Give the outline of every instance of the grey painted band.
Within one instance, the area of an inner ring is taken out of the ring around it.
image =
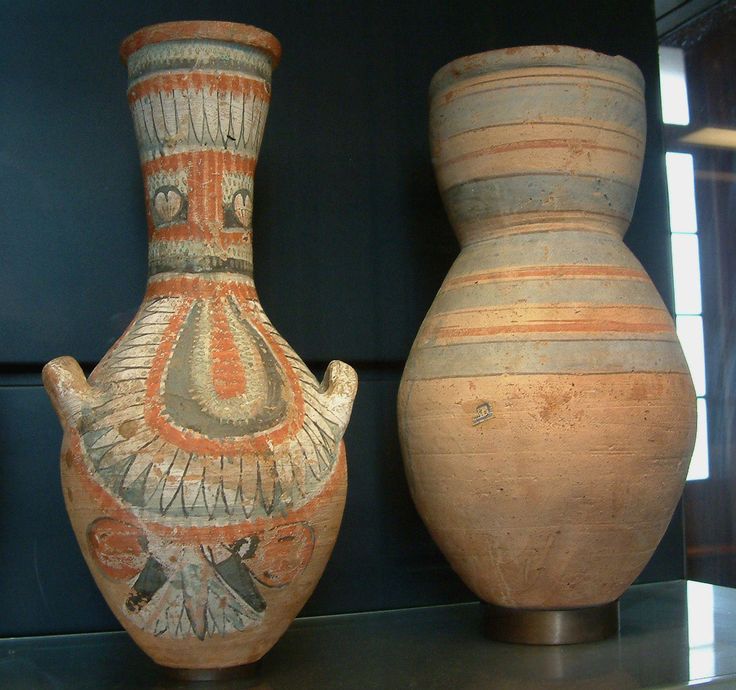
[[[578,279],[565,281],[540,279],[497,283],[481,283],[441,292],[437,296],[429,312],[428,317],[460,310],[484,309],[489,307],[519,304],[525,307],[536,304],[562,304],[639,306],[665,308],[660,296],[650,283],[642,281],[594,279]]]
[[[542,212],[546,210],[563,211],[580,211],[609,214],[629,221],[632,215],[638,188],[626,183],[597,176],[587,177],[561,174],[529,174],[472,180],[456,185],[443,191],[443,198],[452,222],[457,224],[495,216],[527,212]],[[555,198],[552,205],[549,197]]]
[[[205,39],[195,40],[190,39],[179,41],[169,41],[144,46],[132,54],[128,61],[128,71],[130,82],[158,72],[183,69],[197,69],[233,71],[265,81],[270,81],[272,72],[270,59],[263,51],[244,45],[232,45]]]
[[[487,271],[532,266],[566,265],[570,264],[614,266],[644,271],[640,263],[619,237],[572,229],[550,233],[529,233],[496,237],[468,246],[462,250],[449,272],[448,279],[457,278],[465,274]]]
[[[173,256],[157,258],[149,257],[149,266],[148,273],[149,277],[162,273],[173,272],[198,274],[216,272],[232,272],[252,277],[253,271],[253,266],[251,261],[229,257],[224,259],[216,256],[202,256],[194,258],[188,258]]]
[[[572,125],[596,126],[626,134],[632,132],[640,133],[645,131],[646,117],[643,101],[624,90],[618,90],[604,84],[582,80],[578,83],[555,84],[541,79],[535,82],[504,87],[489,85],[488,89],[473,92],[454,99],[443,105],[433,105],[430,116],[430,129],[433,140],[446,141],[455,135],[485,127],[512,124],[522,120],[530,123],[564,121]],[[585,92],[585,109],[581,113],[581,90]]]
[[[679,342],[675,341],[629,340],[586,340],[544,341],[522,341],[490,342],[413,348],[404,376],[404,380],[416,380],[500,374],[520,375],[525,374],[598,374],[648,372],[666,372],[689,373]]]

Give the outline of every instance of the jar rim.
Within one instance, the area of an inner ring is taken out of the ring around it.
[[[620,55],[614,56],[588,49],[565,45],[531,45],[491,50],[460,57],[446,64],[435,73],[430,85],[430,97],[434,95],[450,85],[462,79],[487,72],[535,67],[574,67],[599,69],[617,73],[630,80],[640,88],[644,88],[644,78],[638,66],[628,59]]]
[[[168,41],[201,39],[219,41],[252,47],[264,52],[270,57],[273,70],[278,65],[281,55],[281,46],[279,40],[269,32],[251,25],[232,22],[197,20],[193,21],[180,21],[161,23],[144,27],[125,38],[120,46],[120,57],[126,64],[132,54],[145,46]]]

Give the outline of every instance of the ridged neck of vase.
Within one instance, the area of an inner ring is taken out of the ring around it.
[[[645,147],[646,122],[643,78],[638,68],[628,60],[568,46],[532,46],[487,52],[457,59],[438,71],[430,86],[430,133],[433,159],[438,183],[448,214],[462,245],[504,234],[576,229],[623,236],[628,228],[635,204]]]
[[[149,283],[194,274],[199,281],[224,279],[252,283],[252,235],[253,179],[270,100],[271,73],[280,55],[280,47],[273,35],[251,26],[221,22],[176,22],[144,28],[127,38],[121,46],[121,55],[127,63],[129,76],[128,96],[141,160],[149,235]],[[179,281],[175,284],[188,285],[189,281]]]

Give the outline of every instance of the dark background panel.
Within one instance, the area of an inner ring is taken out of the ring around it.
[[[607,0],[594,3],[519,1],[432,3],[406,2],[195,2],[96,3],[73,1],[57,4],[49,2],[5,3],[0,24],[0,80],[4,84],[3,135],[0,139],[0,223],[3,227],[3,270],[0,274],[0,362],[40,363],[64,352],[91,363],[99,359],[131,318],[142,294],[145,277],[145,226],[135,144],[125,96],[126,76],[116,50],[123,37],[146,23],[183,18],[217,18],[251,22],[275,32],[285,46],[283,60],[274,77],[273,100],[256,181],[255,236],[257,284],[270,317],[304,359],[322,361],[332,356],[364,362],[403,360],[423,316],[458,249],[436,192],[427,137],[427,90],[432,74],[450,59],[481,50],[532,43],[569,43],[631,58],[642,68],[647,80],[649,140],[640,196],[628,241],[669,302],[670,287],[661,132],[659,121],[656,32],[652,7],[641,0]]]
[[[117,629],[119,625],[97,590],[82,557],[65,511],[60,482],[59,455],[62,434],[59,424],[42,386],[0,386],[0,504],[2,511],[0,528],[0,636],[13,636]]]
[[[0,137],[0,248],[0,507],[0,635],[102,630],[117,626],[88,575],[65,515],[58,477],[58,455],[61,433],[39,382],[40,363],[67,352],[91,365],[109,348],[137,309],[145,281],[145,222],[134,138],[125,98],[126,74],[116,55],[121,38],[145,24],[177,19],[216,18],[252,23],[272,31],[284,44],[284,58],[274,78],[272,107],[256,179],[256,281],[268,314],[299,354],[316,368],[334,357],[358,364],[361,386],[348,432],[349,496],[342,528],[332,559],[304,613],[319,614],[444,603],[472,598],[429,538],[411,503],[400,459],[395,418],[395,395],[404,359],[420,323],[458,249],[435,188],[427,138],[427,89],[432,73],[454,57],[489,49],[536,43],[566,43],[627,56],[642,67],[648,84],[649,141],[639,200],[627,241],[671,304],[669,246],[659,117],[655,23],[650,4],[641,0],[448,2],[282,1],[97,3],[72,0],[65,2],[0,3],[0,73],[4,137]],[[680,509],[642,580],[674,579],[684,576]]]

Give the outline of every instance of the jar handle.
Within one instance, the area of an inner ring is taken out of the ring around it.
[[[70,356],[57,357],[45,365],[42,372],[42,380],[54,408],[63,427],[77,428],[83,409],[91,407],[100,402],[101,392],[90,386],[78,362]]]
[[[338,426],[339,441],[342,437],[349,421],[358,386],[358,379],[357,374],[351,366],[341,361],[335,360],[329,363],[320,388],[322,400],[326,409],[330,411],[335,418]]]

